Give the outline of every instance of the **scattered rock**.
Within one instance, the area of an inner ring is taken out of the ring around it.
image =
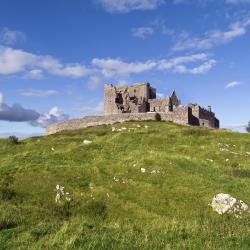
[[[213,160],[211,159],[205,159],[208,160],[206,161],[213,162]]]
[[[141,172],[144,173],[146,172],[146,169],[145,168],[141,168]]]
[[[92,143],[93,142],[89,140],[85,140],[82,142],[86,145],[88,145]]]
[[[209,204],[213,209],[215,211],[219,214],[221,215],[226,213],[233,214],[237,217],[237,218],[241,216],[244,211],[245,213],[248,209],[249,211],[248,205],[241,200],[237,200],[237,199],[228,194],[220,193],[213,197],[212,200],[211,204]]]

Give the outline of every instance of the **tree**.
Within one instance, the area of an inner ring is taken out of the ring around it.
[[[246,128],[246,130],[249,134],[250,132],[250,120]]]

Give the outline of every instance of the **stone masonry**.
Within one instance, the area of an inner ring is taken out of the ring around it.
[[[191,103],[185,106],[182,106],[180,101],[177,96],[175,90],[170,96],[159,99],[156,98],[156,89],[151,87],[149,83],[139,83],[134,85],[117,87],[110,84],[105,84],[104,91],[104,116],[88,116],[78,119],[74,119],[53,124],[47,127],[47,134],[52,134],[61,131],[83,128],[100,125],[108,125],[120,122],[131,121],[159,120],[166,121],[171,121],[178,124],[202,126],[212,128],[219,128],[219,121],[211,110],[211,105],[206,110],[197,104],[193,104]]]

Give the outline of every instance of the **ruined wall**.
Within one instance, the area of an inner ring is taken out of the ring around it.
[[[170,100],[167,96],[166,98],[160,99],[152,99],[148,100],[150,108],[150,112],[167,112],[171,111],[169,106],[170,104]]]
[[[189,107],[191,110],[192,115],[189,118],[189,123],[192,125],[204,126],[205,127],[219,128],[219,120],[216,118],[214,113],[209,110],[203,108],[196,104],[189,104]]]
[[[185,125],[189,124],[188,123],[187,115],[185,111],[177,110],[175,114],[177,116],[175,117],[173,116],[174,112],[164,113],[134,113],[122,114],[102,116],[89,116],[79,119],[74,119],[66,121],[53,124],[47,127],[47,134],[53,134],[60,131],[66,130],[70,130],[84,128],[92,126],[103,125],[107,125],[129,121],[139,121],[154,120],[158,120],[160,116],[160,120],[165,121],[170,121],[181,124]]]
[[[149,97],[154,97],[156,94],[156,90],[150,87],[149,83],[142,83],[131,86],[124,86],[116,87],[109,84],[105,84],[104,91],[104,113],[105,115],[125,113],[130,113],[147,112],[147,101]]]
[[[189,108],[187,107],[177,107],[179,108],[175,108],[172,113],[173,115],[173,122],[180,124],[188,124],[189,122]]]
[[[119,111],[115,102],[116,98],[116,89],[113,85],[105,84],[104,89],[104,114],[118,114],[119,112]]]

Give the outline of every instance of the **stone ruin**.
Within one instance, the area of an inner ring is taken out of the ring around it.
[[[203,108],[197,104],[193,104],[191,103],[185,106],[182,106],[180,101],[177,96],[175,90],[170,96],[159,99],[156,98],[156,88],[151,87],[149,83],[140,83],[130,86],[114,86],[111,84],[105,84],[104,91],[104,116],[88,116],[78,119],[73,119],[53,124],[47,127],[47,134],[52,134],[60,131],[84,128],[92,126],[103,125],[108,125],[120,122],[133,121],[140,121],[155,120],[170,121],[178,124],[202,126],[210,128],[219,128],[219,121],[211,110],[211,106],[208,106],[208,110]]]
[[[172,114],[172,121],[176,121],[177,123],[193,125],[202,126],[213,128],[219,128],[219,121],[211,110],[211,106],[208,106],[208,110],[203,108],[197,104],[193,104],[191,103],[186,106],[181,106],[181,102],[178,98],[175,91],[169,96],[159,99],[156,98],[156,88],[151,87],[149,83],[140,83],[130,86],[125,86],[117,87],[110,84],[106,84],[104,88],[105,95],[104,100],[104,114],[109,115],[129,113],[147,113],[149,112],[163,114]]]

